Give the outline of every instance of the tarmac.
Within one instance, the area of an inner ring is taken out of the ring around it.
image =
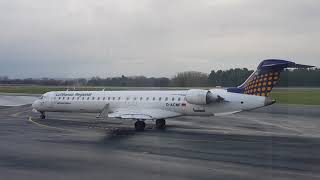
[[[47,120],[38,119],[39,114],[33,113],[27,100],[24,106],[17,102],[15,106],[0,107],[0,179],[18,179],[49,180],[66,179],[71,180],[92,179],[140,179],[162,180],[203,179],[255,179],[320,179],[320,106],[275,105],[253,111],[220,117],[184,117],[168,119],[166,130],[158,130],[154,128],[154,122],[148,120],[146,131],[142,132],[134,132],[134,121],[113,119],[103,120],[94,118],[97,114],[47,113]]]

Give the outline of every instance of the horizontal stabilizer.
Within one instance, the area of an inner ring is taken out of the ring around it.
[[[296,64],[294,68],[312,68],[316,66],[306,65],[300,64]]]
[[[262,70],[277,69],[281,70],[281,71],[286,68],[310,68],[314,67],[314,66],[299,64],[294,63],[296,62],[286,61],[288,60],[272,59],[268,59],[263,61],[262,61],[260,65],[258,66],[258,70]]]

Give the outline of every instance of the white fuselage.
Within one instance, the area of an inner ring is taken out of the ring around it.
[[[265,106],[267,98],[258,96],[233,93],[230,93],[222,89],[212,89],[210,91],[220,95],[224,98],[224,102],[218,102],[205,105],[201,105],[191,104],[187,102],[185,97],[188,90],[182,91],[67,91],[49,92],[43,95],[41,99],[37,100],[33,105],[34,109],[40,112],[75,112],[96,113],[100,113],[108,103],[109,107],[109,111],[112,112],[122,108],[131,109],[142,109],[146,111],[149,109],[158,109],[177,113],[177,116],[211,116],[223,113],[229,113],[240,112],[245,110],[249,110]]]

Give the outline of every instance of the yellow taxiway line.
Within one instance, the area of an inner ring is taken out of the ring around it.
[[[33,118],[30,116],[29,115],[28,121],[39,126],[40,127],[42,127],[52,129],[63,131],[71,131],[71,130],[60,128],[46,125],[42,124],[39,123],[31,119]]]
[[[22,111],[14,114],[9,115],[12,117],[17,117],[23,113],[31,111],[29,110],[24,110],[26,111]]]

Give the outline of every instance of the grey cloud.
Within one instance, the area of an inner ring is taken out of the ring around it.
[[[318,48],[320,24],[318,20],[320,13],[316,8],[320,6],[320,1],[314,0],[272,0],[268,1],[258,0],[202,0],[198,1],[190,0],[122,0],[107,1],[93,0],[58,0],[54,1],[36,0],[1,0],[0,5],[0,60],[1,64],[0,75],[6,74],[11,76],[26,77],[48,76],[52,77],[101,76],[130,75],[171,76],[178,71],[193,70],[208,72],[213,69],[224,69],[232,67],[244,67],[255,68],[260,60],[267,58],[284,58],[319,66],[319,53]]]

